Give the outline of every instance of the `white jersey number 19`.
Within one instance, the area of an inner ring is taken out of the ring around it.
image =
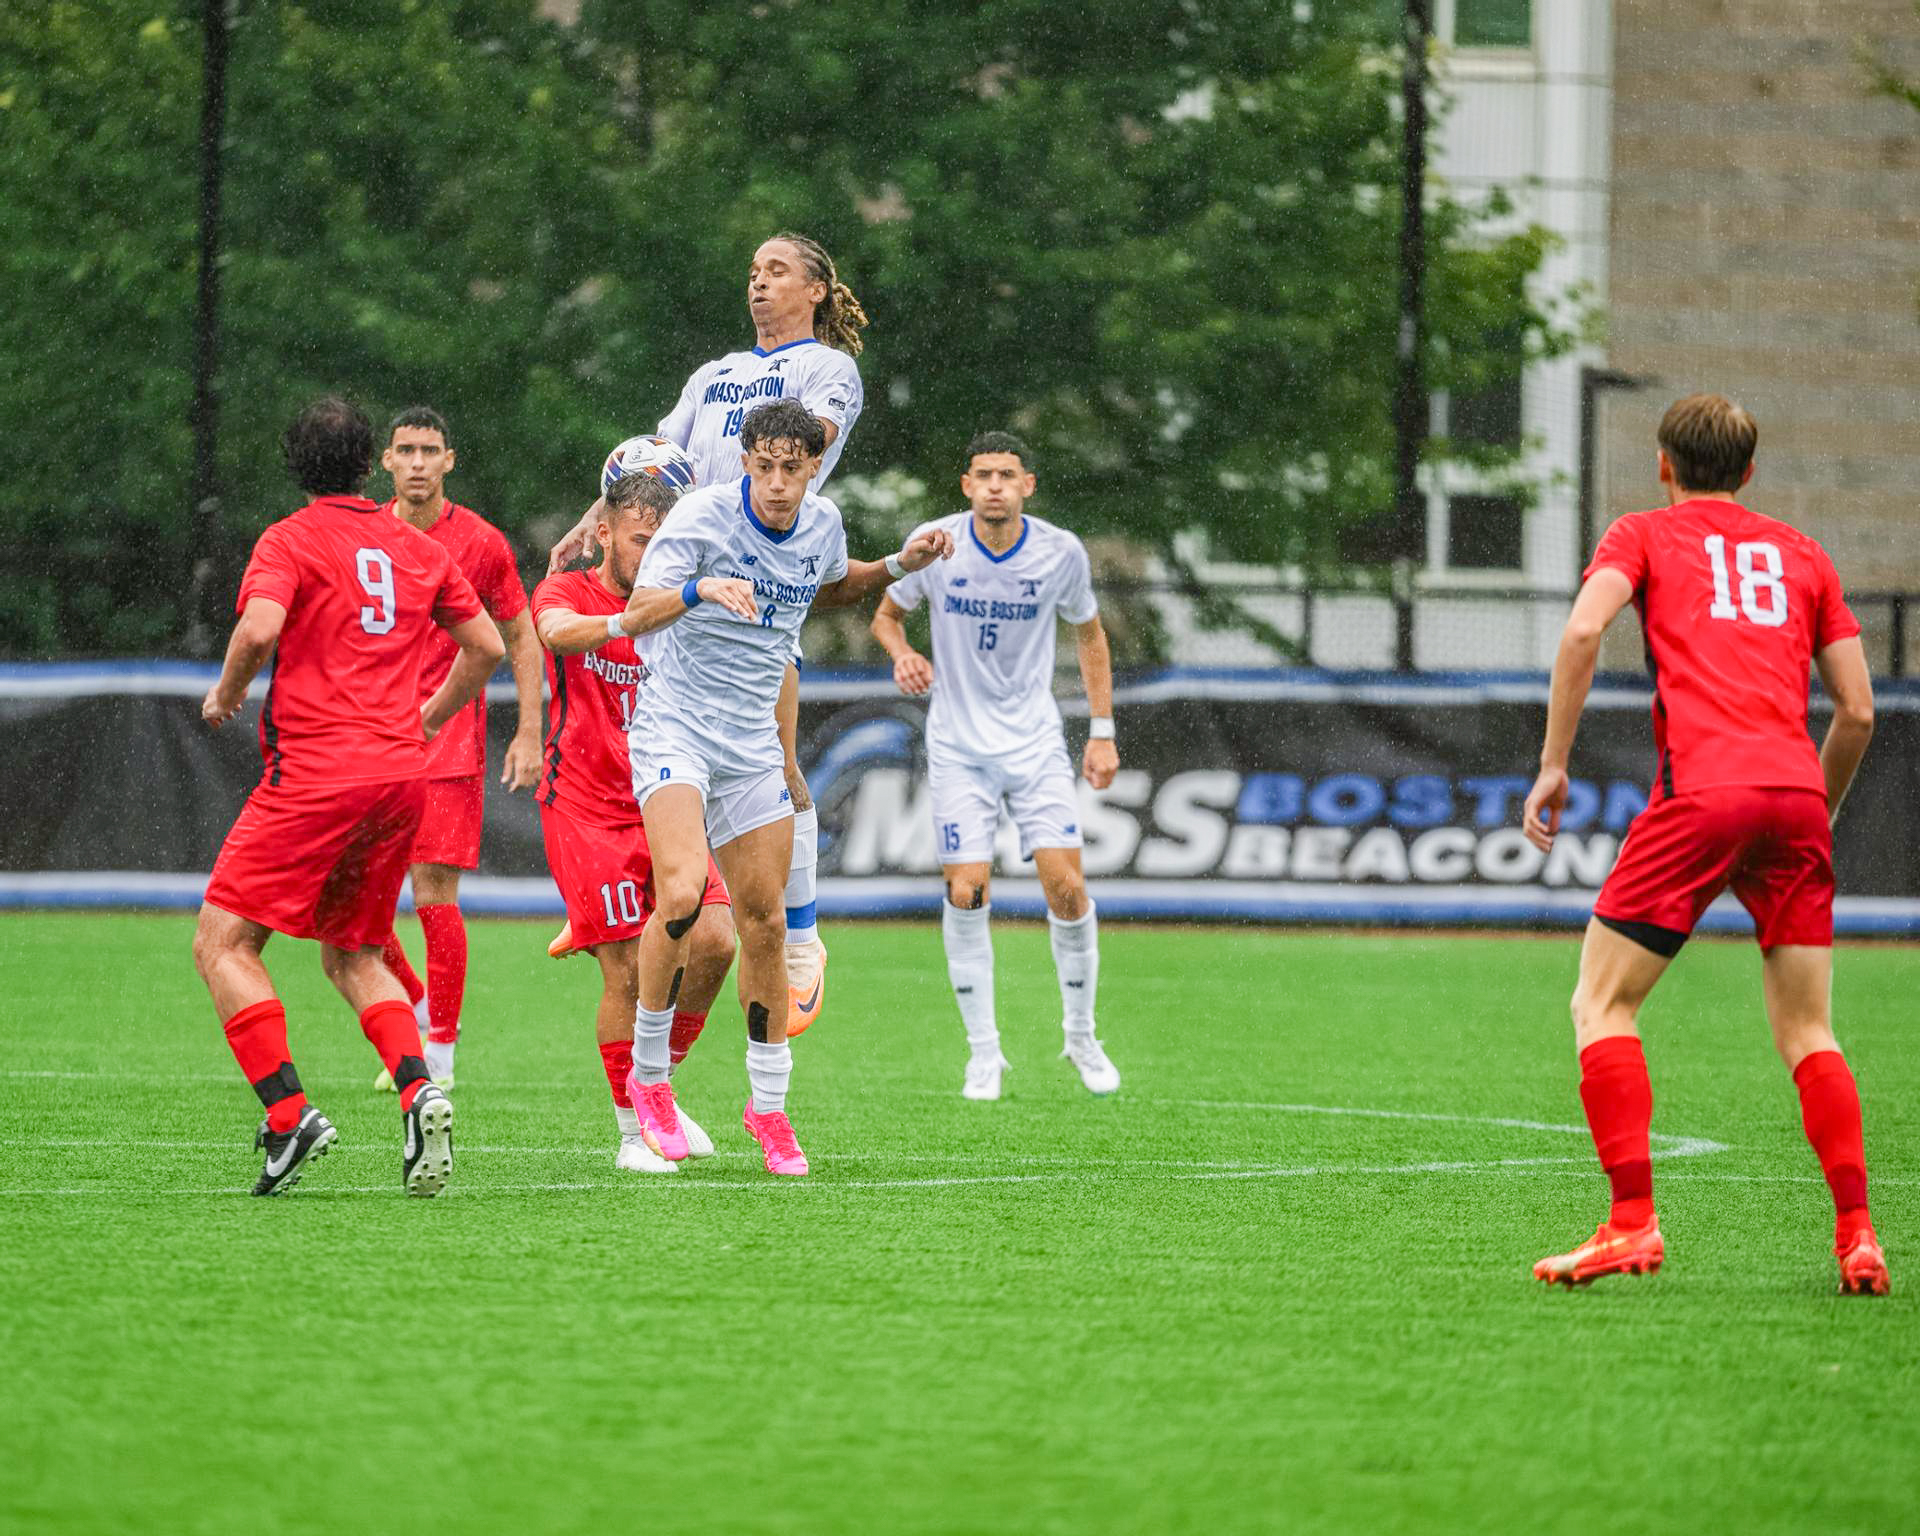
[[[1711,566],[1714,597],[1708,613],[1714,619],[1738,620],[1743,612],[1748,621],[1763,627],[1781,627],[1788,618],[1787,594],[1783,580],[1784,565],[1778,547],[1768,542],[1741,543],[1735,547],[1735,566],[1741,579],[1739,591],[1740,608],[1734,606],[1724,536],[1716,534],[1705,537],[1704,544]]]

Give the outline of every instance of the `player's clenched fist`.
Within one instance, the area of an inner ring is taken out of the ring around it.
[[[216,683],[202,700],[202,720],[216,729],[238,712],[244,700],[244,693],[237,698],[229,699],[222,694],[220,684]]]
[[[1112,740],[1095,738],[1088,741],[1083,754],[1083,774],[1090,786],[1097,790],[1107,789],[1111,785],[1118,768],[1119,762],[1116,743]]]
[[[933,668],[929,659],[917,652],[909,652],[895,660],[893,672],[895,682],[902,692],[911,696],[925,695],[930,690],[933,680]]]
[[[951,534],[943,529],[931,528],[917,531],[902,548],[897,558],[902,568],[909,573],[923,569],[938,559],[951,558],[955,547]]]
[[[1526,800],[1523,816],[1523,831],[1528,840],[1543,851],[1549,850],[1558,830],[1569,792],[1569,780],[1565,769],[1556,768],[1542,768]]]

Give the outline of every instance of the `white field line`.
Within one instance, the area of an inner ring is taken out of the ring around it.
[[[1201,1170],[1158,1174],[1172,1182],[1292,1178],[1456,1174],[1508,1170],[1527,1174],[1562,1173],[1577,1164],[1584,1175],[1591,1162],[1585,1155],[1373,1164],[1291,1165],[1270,1166],[1178,1160],[1122,1159],[1107,1165],[1083,1160],[1069,1167],[1037,1172],[939,1176],[929,1178],[844,1180],[801,1186],[806,1188],[915,1189],[1049,1182],[1126,1174],[1132,1168]],[[1431,1123],[1474,1124],[1546,1133],[1585,1136],[1587,1127],[1514,1118],[1289,1103],[1191,1101],[1147,1101],[1179,1107],[1239,1112],[1347,1116]],[[1708,1138],[1656,1133],[1654,1156],[1667,1159],[1705,1156],[1730,1150],[1725,1144]],[[553,1192],[628,1187],[649,1182],[645,1176],[632,1180],[486,1185],[479,1192]],[[597,1155],[609,1150],[603,1147],[531,1148],[476,1146],[461,1151],[513,1155]],[[696,1174],[684,1182],[687,1188],[768,1190],[780,1184],[751,1177],[743,1180],[702,1178]],[[126,1194],[124,1190],[102,1188],[52,1189],[0,1188],[0,1196]],[[179,1188],[137,1192],[174,1196],[224,1196],[244,1193],[236,1188],[205,1189]],[[232,1147],[232,1142],[156,1142],[128,1144],[213,1151]],[[11,1139],[2,1144],[50,1148],[100,1142]],[[891,1161],[943,1160],[922,1154],[881,1155]],[[391,1185],[336,1189],[338,1193],[380,1193]],[[654,1176],[654,1181],[681,1185],[681,1176]],[[1015,1158],[1002,1160],[1040,1162],[1041,1158]]]

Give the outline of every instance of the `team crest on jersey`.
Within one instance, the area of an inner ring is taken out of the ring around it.
[[[777,372],[783,368],[788,359],[783,358],[773,361],[769,366],[769,372]]]
[[[819,556],[815,555],[807,555],[802,557],[802,563],[805,568],[805,575],[810,578],[817,576],[818,572]]]
[[[1020,584],[1022,588],[1022,597],[1031,599],[1038,595],[1039,581],[1035,579],[1022,579]]]

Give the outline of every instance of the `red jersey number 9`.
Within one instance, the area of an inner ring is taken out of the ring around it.
[[[1738,610],[1734,604],[1724,536],[1717,534],[1706,536],[1704,544],[1712,568],[1713,600],[1708,611],[1713,619],[1738,620],[1744,612],[1745,619],[1761,627],[1783,627],[1788,617],[1788,600],[1783,578],[1784,565],[1778,548],[1770,542],[1749,542],[1736,545],[1734,566],[1740,578]]]
[[[396,623],[394,574],[390,556],[383,549],[368,547],[356,551],[356,566],[358,579],[364,591],[374,601],[360,609],[360,625],[368,634],[381,635],[392,631]]]

